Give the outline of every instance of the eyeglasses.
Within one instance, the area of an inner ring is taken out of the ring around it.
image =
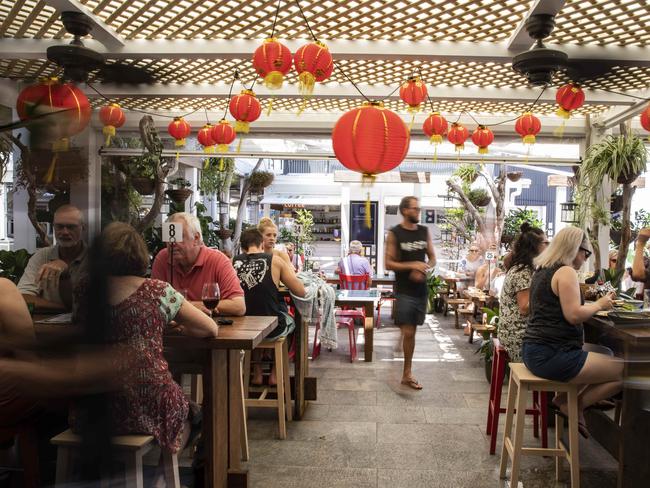
[[[422,209],[419,207],[409,207],[408,210],[415,210],[419,212]]]
[[[579,251],[580,250],[584,251],[586,260],[587,259],[589,259],[592,254],[592,251],[589,250],[584,248],[585,247],[579,247]]]
[[[469,249],[469,252],[479,252],[479,250],[477,249]]]
[[[68,224],[54,223],[53,226],[55,230],[60,231],[65,229],[71,231],[77,230],[80,226],[79,224]]]

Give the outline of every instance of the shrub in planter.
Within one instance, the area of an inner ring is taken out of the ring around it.
[[[462,164],[454,171],[453,175],[458,177],[462,181],[465,183],[470,184],[476,181],[479,175],[479,171],[477,165],[467,164]]]
[[[191,195],[193,191],[189,188],[191,184],[187,179],[183,178],[176,178],[167,182],[176,188],[169,189],[165,192],[171,200],[178,204],[183,204]]]
[[[250,184],[250,188],[252,192],[261,192],[265,188],[269,186],[273,183],[274,178],[274,174],[270,172],[266,171],[255,171],[250,174],[249,179]]]
[[[152,195],[155,191],[155,181],[153,178],[141,177],[134,177],[130,179],[131,186],[141,195]]]
[[[491,201],[491,197],[485,189],[479,188],[470,189],[467,195],[468,198],[473,205],[479,207],[484,207],[488,205]]]

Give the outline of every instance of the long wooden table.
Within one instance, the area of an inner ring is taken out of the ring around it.
[[[617,356],[625,359],[623,405],[620,427],[602,412],[595,410],[586,410],[585,415],[591,433],[619,463],[618,488],[636,488],[647,487],[650,478],[650,444],[648,440],[650,435],[650,321],[636,326],[617,324],[606,318],[594,317],[584,324],[586,342],[602,344],[612,348]]]
[[[204,396],[203,407],[203,435],[206,451],[206,486],[217,488],[224,488],[228,486],[247,486],[247,471],[241,468],[242,441],[241,436],[242,413],[241,406],[241,350],[253,350],[277,325],[277,317],[265,317],[246,316],[242,317],[231,317],[233,324],[219,327],[219,334],[217,338],[204,339],[169,333],[164,336],[164,347],[185,351],[194,351],[191,358],[202,367]],[[49,324],[41,322],[46,316],[34,316],[36,335],[49,343],[68,339],[79,333],[80,329],[70,324]]]

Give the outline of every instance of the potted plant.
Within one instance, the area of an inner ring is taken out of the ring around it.
[[[517,209],[510,210],[509,214],[505,217],[503,230],[501,238],[501,242],[505,244],[510,244],[519,233],[521,225],[525,222],[528,222],[532,227],[543,228],[543,223],[537,216],[537,212],[533,210],[517,208]]]
[[[491,197],[485,189],[481,188],[472,188],[467,192],[467,196],[470,201],[474,206],[479,207],[484,207],[488,205],[491,201]]]
[[[171,180],[167,182],[170,185],[174,187],[174,188],[166,190],[165,192],[172,201],[177,204],[181,205],[189,198],[192,193],[191,187],[191,183],[187,179],[180,177]]]
[[[250,188],[251,192],[256,193],[261,193],[264,189],[272,184],[274,179],[274,173],[267,171],[254,171],[249,175]]]
[[[0,276],[10,280],[17,284],[23,274],[32,255],[25,249],[20,249],[15,251],[5,250],[0,250]]]
[[[487,315],[487,323],[495,327],[494,332],[481,332],[482,338],[482,342],[476,352],[483,358],[484,362],[486,380],[489,384],[491,381],[491,375],[493,352],[493,343],[491,339],[492,335],[497,335],[498,331],[499,313],[499,308],[497,304],[494,308],[483,307],[481,311]]]
[[[520,180],[523,175],[523,171],[511,171],[513,172],[508,172],[506,176],[512,182],[516,182]]]
[[[427,276],[428,300],[428,312],[434,312],[441,313],[444,303],[441,296],[441,292],[446,286],[445,280],[440,276],[430,272]]]
[[[643,140],[631,134],[615,136],[608,136],[602,141],[589,147],[581,167],[581,173],[589,176],[591,184],[600,187],[605,177],[622,184],[633,182],[646,168],[646,151]]]
[[[479,169],[476,165],[468,164],[462,164],[454,171],[453,175],[457,177],[465,183],[470,184],[476,181],[479,175]]]

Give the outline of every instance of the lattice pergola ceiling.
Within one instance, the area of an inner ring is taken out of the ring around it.
[[[458,41],[502,45],[507,42],[534,2],[517,0],[433,0],[416,2],[407,0],[299,0],[313,31],[323,40],[414,41]],[[210,2],[193,0],[77,0],[127,42],[133,39],[226,39],[262,39],[270,33],[277,4],[276,0],[223,0]],[[372,85],[396,86],[405,78],[420,68],[429,86],[517,88],[528,86],[526,80],[512,70],[509,63],[486,60],[400,60],[393,57],[385,59],[341,59],[337,62],[354,82]],[[650,46],[650,32],[646,27],[650,19],[650,6],[645,0],[566,0],[556,19],[557,26],[548,43],[643,47]],[[250,83],[255,75],[249,58],[234,59],[225,58],[195,59],[149,58],[120,60],[152,71],[159,83],[206,84],[230,82],[234,69],[239,69],[243,81]],[[7,38],[55,39],[67,37],[57,13],[47,0],[0,0],[0,36]],[[629,67],[616,67],[607,75],[586,84],[587,88],[624,91],[650,89],[650,65]],[[224,104],[219,98],[197,96],[178,97],[142,96],[135,93],[120,98],[126,106],[166,110],[173,109],[207,108]],[[436,100],[436,108],[452,112],[464,110],[500,114],[520,112],[531,100],[518,101],[474,100]],[[0,76],[16,78],[45,76],[58,73],[58,67],[42,59],[2,59],[0,63]],[[304,39],[310,36],[293,0],[282,1],[276,32],[281,39]],[[360,98],[330,98],[317,96],[309,103],[309,110],[326,111],[342,111],[359,104]],[[284,98],[280,92],[274,105],[277,109],[295,110],[302,104],[298,98]],[[582,113],[595,113],[607,109],[606,105],[588,100]],[[348,80],[336,70],[328,83],[350,86]],[[537,106],[540,113],[552,113],[553,105],[548,103]],[[287,84],[298,83],[293,73],[287,77]],[[404,107],[391,100],[389,106]]]

